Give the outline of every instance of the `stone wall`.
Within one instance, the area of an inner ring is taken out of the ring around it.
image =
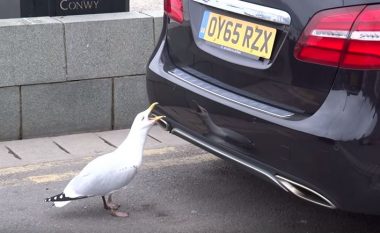
[[[0,19],[11,18],[19,18],[21,14],[20,7],[20,0],[0,0]]]
[[[136,113],[146,108],[147,104],[145,81],[146,64],[153,50],[162,28],[161,12],[119,13],[75,16],[8,19],[0,20],[0,140],[7,140],[81,132],[116,129],[129,127]]]

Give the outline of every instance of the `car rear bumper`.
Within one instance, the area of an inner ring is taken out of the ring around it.
[[[156,50],[149,64],[147,76],[147,86],[149,99],[161,103],[158,112],[166,115],[167,127],[173,133],[217,155],[237,162],[271,181],[286,191],[290,191],[305,199],[315,198],[317,204],[357,212],[380,214],[380,208],[377,204],[380,200],[380,160],[378,153],[380,146],[377,140],[379,128],[377,121],[377,104],[373,107],[373,101],[368,101],[368,97],[361,95],[349,95],[343,82],[337,81],[321,108],[312,116],[298,115],[282,109],[274,108],[258,102],[241,99],[231,93],[224,93],[215,86],[208,86],[179,68],[172,65],[165,51],[165,44],[161,43]],[[198,106],[207,109],[207,116],[201,115]]]

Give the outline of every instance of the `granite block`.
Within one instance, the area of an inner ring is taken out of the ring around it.
[[[0,110],[1,108],[0,115],[0,140],[9,140],[18,139],[20,136],[20,87],[6,87],[4,88],[0,88]]]
[[[58,19],[65,24],[65,33],[67,57],[67,76],[69,80],[75,80],[108,77],[113,77],[142,74],[146,73],[146,65],[154,47],[153,18],[144,14],[133,12],[123,13],[88,15],[62,17]]]
[[[112,104],[112,79],[99,79],[95,80],[87,80],[71,82],[36,85],[22,87],[22,119],[23,137],[27,138],[32,137],[40,136],[57,135],[67,133],[107,130],[111,129],[112,115],[111,116]]]
[[[36,18],[6,19],[0,21],[0,87],[8,86],[55,82],[64,81],[66,72],[65,69],[65,55],[63,30],[63,26],[59,21],[46,17]]]
[[[163,25],[163,11],[142,11],[141,13],[145,14],[149,16],[153,17],[154,23],[154,39],[156,45],[158,41],[162,31]]]
[[[114,83],[114,129],[120,129],[127,128],[131,126],[136,115],[140,112],[144,110],[148,107],[148,100],[146,91],[145,76],[130,76],[132,77],[115,78]]]

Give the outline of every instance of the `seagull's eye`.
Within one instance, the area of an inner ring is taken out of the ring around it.
[[[143,116],[142,119],[143,120],[146,118]]]

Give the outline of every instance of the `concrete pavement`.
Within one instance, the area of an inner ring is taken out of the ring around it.
[[[130,130],[127,129],[125,130],[120,130],[99,132],[69,135],[21,140],[0,142],[0,168],[9,167],[22,166],[42,162],[64,160],[71,160],[77,157],[95,156],[98,155],[113,151],[125,138]],[[155,126],[150,132],[146,142],[145,149],[169,148],[175,146],[187,145],[187,143],[181,139],[171,135]]]

